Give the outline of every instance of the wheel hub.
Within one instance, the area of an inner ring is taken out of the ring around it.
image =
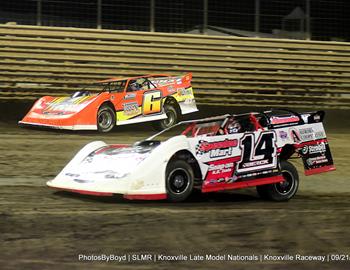
[[[102,112],[99,116],[98,120],[99,124],[102,128],[108,128],[112,123],[112,118],[108,112]]]
[[[175,176],[174,182],[174,186],[177,188],[179,188],[184,185],[185,180],[183,176],[179,175]]]
[[[178,194],[182,193],[186,190],[189,185],[189,179],[190,177],[186,171],[182,169],[176,169],[170,173],[169,178],[169,187],[171,192]]]
[[[276,190],[281,194],[286,194],[292,190],[294,186],[293,176],[287,171],[283,171],[282,174],[284,179],[285,180],[281,182],[276,184]]]
[[[168,111],[166,113],[167,117],[168,118],[164,119],[164,124],[167,126],[169,126],[173,124],[174,122],[175,117],[173,113],[174,112]]]

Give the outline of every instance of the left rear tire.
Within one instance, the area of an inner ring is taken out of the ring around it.
[[[154,122],[153,121],[153,126],[155,129],[160,131],[170,127],[176,124],[179,120],[179,114],[177,110],[174,106],[170,104],[166,104],[165,106],[164,104],[164,111],[167,116],[167,118],[165,119]]]

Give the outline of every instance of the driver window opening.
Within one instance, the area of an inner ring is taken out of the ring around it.
[[[137,78],[139,79],[130,80],[128,85],[127,90],[129,92],[143,90],[147,90],[151,89],[151,86],[149,81],[145,78]]]
[[[110,82],[104,86],[104,91],[114,92],[121,93],[123,92],[126,84],[126,80],[121,80],[123,81],[114,81]]]

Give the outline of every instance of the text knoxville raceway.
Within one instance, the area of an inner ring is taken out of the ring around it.
[[[128,78],[112,78],[90,85],[92,91],[98,89],[101,92],[93,94],[86,88],[80,91],[75,92],[72,96],[60,97],[46,96],[41,98],[35,103],[31,109],[19,123],[21,125],[29,125],[62,129],[79,130],[98,130],[102,132],[107,132],[113,129],[114,125],[121,125],[152,121],[156,129],[161,130],[176,124],[182,115],[197,111],[191,84],[192,74],[189,73],[183,76],[175,77],[164,74],[153,74]]]
[[[324,111],[304,113],[300,114],[292,111],[278,110],[259,113],[250,113],[238,115],[227,115],[192,121],[184,121],[134,145],[108,145],[101,141],[91,142],[79,151],[76,155],[56,177],[46,184],[50,187],[83,194],[107,196],[122,194],[128,199],[167,199],[174,202],[184,201],[191,193],[194,188],[200,189],[202,193],[256,186],[258,193],[263,198],[279,201],[286,201],[293,197],[298,190],[299,178],[295,167],[288,160],[293,156],[302,158],[306,175],[315,174],[335,170],[330,150],[322,121],[324,116]]]

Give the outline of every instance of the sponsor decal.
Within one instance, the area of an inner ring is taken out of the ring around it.
[[[231,163],[221,164],[210,164],[208,171],[212,173],[214,175],[220,175],[229,172],[231,172],[233,167],[234,167],[234,163],[232,161]]]
[[[254,178],[258,176],[261,176],[266,177],[272,175],[277,174],[279,173],[278,169],[271,169],[273,170],[268,170],[253,172],[237,176],[239,180],[246,180],[248,178]]]
[[[286,140],[288,137],[288,133],[282,130],[283,131],[279,131],[279,136],[282,140]]]
[[[244,163],[242,166],[242,168],[247,168],[259,166],[268,164],[271,163],[267,160],[257,160],[259,161],[255,161]]]
[[[234,176],[235,161],[237,161],[237,157],[235,158],[230,158],[218,160],[206,163],[209,166],[206,177],[206,181],[211,184],[220,183],[229,183],[233,182],[238,179],[236,178],[238,177]]]
[[[174,84],[175,82],[176,81],[172,78],[168,78],[166,79],[152,79],[151,82],[156,85],[159,86],[164,86],[170,84]]]
[[[305,155],[308,153],[308,146],[304,146],[301,150],[301,152],[304,156]]]
[[[305,170],[307,170],[333,165],[333,161],[329,147],[328,143],[326,142],[320,142],[322,143],[317,143],[309,145],[306,145],[300,149],[300,153],[302,156],[303,161]]]
[[[125,115],[133,115],[138,113],[139,112],[139,108],[137,102],[132,102],[128,103],[124,103],[123,106],[123,110]]]
[[[322,144],[310,145],[305,145],[302,149],[302,154],[317,154],[321,153],[322,154],[326,152],[326,147],[325,143],[320,143]]]
[[[209,153],[210,158],[214,158],[227,156],[232,155],[233,149],[234,148],[238,146],[238,140],[236,139],[230,140],[232,139],[226,139],[222,141],[207,142],[209,141],[200,140],[197,146],[196,147],[196,154],[199,155],[203,155],[207,153]]]
[[[195,99],[191,98],[186,98],[184,102],[184,104],[189,105],[195,103]]]
[[[320,121],[321,120],[321,116],[317,114],[316,113],[313,117],[315,121]]]
[[[300,137],[302,141],[307,141],[314,140],[314,131],[312,127],[307,128],[299,129],[299,131]]]
[[[78,177],[81,175],[79,174],[69,173],[65,173],[66,176],[73,177]]]
[[[136,94],[134,93],[129,93],[125,95],[124,100],[127,100],[136,98]]]
[[[315,134],[315,139],[321,139],[326,137],[325,132],[323,131],[316,131]]]
[[[292,139],[295,143],[300,143],[301,141],[301,137],[299,131],[293,128],[289,129],[289,132]]]
[[[92,183],[95,181],[93,180],[88,180],[78,179],[74,179],[72,180],[78,183]]]
[[[174,86],[171,85],[167,87],[167,91],[170,93],[174,93],[176,91],[174,87]]]
[[[306,162],[309,167],[311,167],[319,164],[323,164],[328,162],[328,159],[323,155],[324,156],[319,156],[311,158],[306,159]]]
[[[179,96],[187,96],[192,95],[192,91],[191,88],[186,88],[188,89],[183,88],[179,88],[177,92]]]

